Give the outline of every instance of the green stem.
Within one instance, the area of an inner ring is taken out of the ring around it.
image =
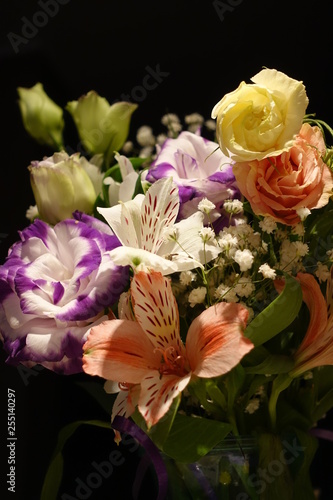
[[[271,423],[272,429],[274,431],[276,431],[276,421],[277,423],[276,412],[277,401],[281,392],[288,388],[291,383],[293,379],[287,374],[279,374],[274,380],[272,386],[271,396],[270,397],[268,406]]]

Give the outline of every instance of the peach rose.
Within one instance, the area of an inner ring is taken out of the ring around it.
[[[233,171],[240,190],[250,204],[255,214],[273,217],[276,221],[289,225],[294,225],[301,221],[297,211],[302,208],[314,209],[322,207],[327,204],[332,193],[333,185],[333,174],[322,158],[326,150],[324,139],[321,130],[316,126],[312,127],[307,123],[302,125],[300,132],[296,137],[293,146],[287,151],[278,156],[247,162],[239,162],[234,164]]]

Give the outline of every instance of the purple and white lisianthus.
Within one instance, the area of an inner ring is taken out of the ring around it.
[[[198,210],[198,203],[205,197],[215,205],[216,210],[210,214],[211,220],[216,219],[215,226],[222,227],[229,222],[229,217],[223,210],[223,202],[227,199],[239,198],[240,194],[232,170],[232,164],[229,158],[225,156],[217,146],[216,142],[212,142],[198,134],[187,131],[182,131],[177,138],[170,138],[165,141],[146,175],[146,180],[151,183],[161,178],[171,176],[179,188],[180,208],[177,220],[184,219]]]
[[[129,277],[128,268],[115,265],[109,256],[109,252],[121,243],[106,224],[93,217],[75,211],[73,219],[62,220],[53,227],[38,219],[19,233],[21,239],[10,248],[6,261],[0,268],[0,331],[5,351],[8,355],[7,362],[14,365],[20,363],[30,366],[38,363],[52,370],[67,374],[79,372],[82,368],[82,346],[91,327],[106,319],[108,308],[115,304],[128,284]]]

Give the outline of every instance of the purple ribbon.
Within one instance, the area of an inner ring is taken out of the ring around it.
[[[208,500],[218,500],[218,499],[211,484],[209,482],[206,477],[200,469],[199,467],[194,464],[190,464],[189,467],[193,474],[196,478],[205,495],[204,499],[205,498]]]
[[[310,433],[316,437],[331,441],[333,441],[333,431],[327,430],[329,429],[319,428],[314,428],[310,430]]]
[[[120,432],[130,434],[146,451],[146,456],[143,457],[139,465],[137,476],[134,483],[133,488],[137,491],[142,481],[144,475],[150,463],[154,465],[155,470],[158,482],[158,493],[157,500],[164,500],[166,497],[168,485],[168,477],[166,467],[158,449],[151,439],[147,435],[145,432],[132,421],[124,417],[117,415],[112,422],[112,427]],[[147,461],[147,454],[150,460]]]

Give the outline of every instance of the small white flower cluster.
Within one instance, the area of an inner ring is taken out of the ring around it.
[[[155,135],[151,126],[147,125],[143,125],[138,128],[135,135],[135,140],[138,146],[138,150],[137,151],[133,140],[127,140],[122,148],[122,153],[126,155],[134,154],[141,158],[148,158],[155,159],[159,147],[162,146],[167,138],[176,138],[184,129],[193,133],[200,133],[203,125],[209,133],[215,132],[216,126],[215,120],[210,119],[206,120],[201,114],[195,112],[184,116],[183,123],[177,114],[173,113],[167,113],[163,115],[160,121],[163,126],[167,129],[165,133],[163,132]]]
[[[252,414],[259,409],[261,403],[265,396],[265,390],[264,386],[260,386],[258,390],[255,393],[250,399],[245,409],[245,413],[246,413]]]
[[[258,224],[258,232],[247,221],[243,215],[236,224],[225,228],[216,235],[211,227],[206,227],[201,230],[200,234],[204,242],[214,242],[222,252],[211,267],[203,271],[204,277],[200,276],[200,270],[188,273],[180,273],[179,284],[182,290],[181,300],[184,306],[194,307],[199,304],[210,304],[221,301],[232,302],[240,302],[248,308],[251,314],[254,314],[250,304],[258,299],[261,295],[265,280],[275,280],[281,271],[294,273],[304,269],[303,262],[309,251],[308,245],[302,241],[303,232],[303,224],[281,230],[276,222],[271,217],[264,217]],[[329,268],[325,263],[317,262],[313,267],[313,271],[320,281],[326,281],[329,276]],[[226,206],[230,214],[242,214],[243,210],[241,202],[236,203],[227,201]],[[198,207],[202,212],[207,214],[214,209],[214,204],[203,198]],[[327,253],[327,260],[333,259],[333,251]]]
[[[254,294],[256,290],[255,279],[261,281],[268,277],[275,278],[275,273],[268,264],[260,270],[263,274],[254,273],[254,263],[265,255],[267,250],[261,239],[260,233],[254,231],[252,227],[244,221],[236,225],[225,227],[217,236],[211,227],[202,228],[200,233],[204,242],[214,242],[221,251],[220,255],[214,262],[213,267],[204,272],[204,277],[200,278],[200,271],[180,274],[179,283],[183,290],[181,298],[183,304],[187,303],[191,307],[205,302],[212,303],[221,301],[234,302],[245,301]],[[202,211],[207,213],[205,207],[210,207],[204,199],[201,205]]]
[[[232,200],[225,200],[223,206],[224,209],[227,213],[232,214],[239,214],[243,212],[243,204],[240,200],[234,199]]]

